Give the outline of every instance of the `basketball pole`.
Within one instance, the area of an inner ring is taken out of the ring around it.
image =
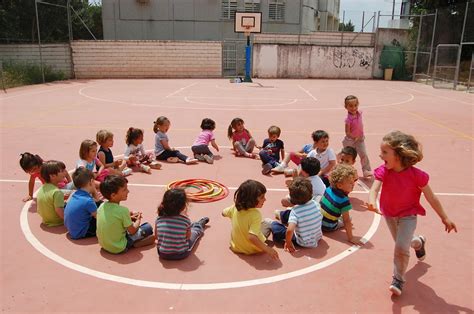
[[[250,76],[251,60],[251,53],[250,36],[250,32],[245,32],[246,38],[247,38],[246,51],[245,49],[246,54],[245,73],[244,83],[245,82],[252,82],[251,75]]]

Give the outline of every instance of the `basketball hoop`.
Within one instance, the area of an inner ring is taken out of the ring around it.
[[[245,30],[244,31],[245,36],[248,37],[249,37],[251,33],[251,28],[254,26],[252,25],[245,25],[243,26]]]

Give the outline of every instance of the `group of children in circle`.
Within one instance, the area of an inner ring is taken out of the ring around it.
[[[234,204],[224,209],[222,215],[231,219],[231,231],[230,248],[234,253],[252,254],[265,252],[273,259],[279,259],[278,252],[265,242],[271,234],[274,242],[283,242],[285,251],[292,253],[299,247],[316,248],[323,233],[344,228],[350,244],[363,245],[361,239],[352,234],[353,226],[349,212],[352,207],[348,194],[353,190],[358,174],[354,167],[356,156],[360,156],[364,177],[374,177],[367,208],[384,216],[395,242],[393,279],[389,289],[396,295],[401,295],[411,246],[419,260],[425,259],[426,236],[414,236],[417,215],[426,215],[419,201],[422,192],[449,232],[457,228],[447,216],[441,204],[428,185],[429,177],[427,173],[413,166],[423,158],[420,145],[413,136],[397,131],[390,132],[382,140],[380,157],[385,162],[372,173],[365,146],[362,119],[362,112],[358,110],[359,102],[355,96],[347,96],[344,102],[348,114],[345,120],[346,135],[343,142],[344,147],[337,156],[329,146],[329,134],[321,129],[312,133],[313,143],[303,146],[301,151],[284,154],[284,142],[279,139],[281,131],[277,126],[271,126],[262,146],[258,146],[240,118],[233,119],[228,129],[228,136],[232,143],[236,156],[259,158],[262,162],[262,174],[283,173],[293,178],[287,182],[289,193],[280,203],[287,209],[275,211],[275,219],[263,219],[260,211],[265,201],[266,187],[258,181],[249,179],[243,182],[234,193]],[[20,165],[30,175],[29,194],[23,201],[32,200],[35,178],[39,178],[43,184],[36,195],[37,211],[46,226],[65,225],[72,240],[96,236],[101,247],[112,254],[124,253],[131,248],[156,243],[159,258],[174,260],[182,259],[188,256],[204,232],[208,216],[192,223],[187,214],[188,202],[184,189],[171,189],[166,191],[158,208],[155,224],[141,223],[143,213],[130,211],[120,203],[128,198],[127,176],[133,167],[145,172],[161,168],[159,161],[193,164],[202,161],[213,163],[214,157],[208,145],[219,151],[214,135],[215,122],[207,118],[201,121],[202,130],[191,148],[195,157],[188,157],[170,146],[167,134],[171,122],[161,115],[154,123],[155,141],[154,154],[147,153],[143,146],[143,130],[129,127],[126,137],[127,148],[123,160],[115,160],[110,149],[113,145],[113,134],[105,130],[98,131],[96,141],[84,140],[80,148],[80,158],[71,179],[63,162],[51,160],[43,162],[39,156],[28,153],[21,154]],[[78,189],[68,198],[66,207],[63,190],[73,188]],[[379,209],[375,200],[383,184]],[[288,168],[291,160],[298,166],[298,170]],[[260,150],[258,155],[253,152],[256,146]]]

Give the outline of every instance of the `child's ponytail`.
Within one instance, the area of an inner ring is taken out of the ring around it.
[[[233,132],[233,128],[231,123],[228,128],[227,135],[229,139],[232,139]]]
[[[134,129],[135,128],[131,127],[127,130],[126,137],[126,144],[129,145],[132,143],[131,139],[131,135]]]
[[[28,152],[27,152],[20,154],[20,160],[19,162],[22,169],[26,172],[30,170],[34,167],[36,166],[40,167],[43,163],[43,159],[38,155],[34,155]]]

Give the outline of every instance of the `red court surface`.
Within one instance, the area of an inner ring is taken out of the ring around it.
[[[1,121],[1,165],[0,180],[2,219],[1,224],[1,307],[6,312],[234,312],[374,312],[473,313],[473,113],[474,97],[466,93],[434,89],[429,86],[408,82],[337,80],[258,80],[251,84],[236,84],[224,79],[191,80],[96,80],[70,81],[12,89],[0,95]],[[299,249],[293,256],[277,244],[280,262],[271,261],[266,255],[240,256],[229,250],[230,220],[221,216],[222,209],[232,204],[232,196],[239,184],[249,178],[261,181],[267,188],[267,201],[261,211],[264,217],[273,217],[273,210],[281,208],[279,201],[286,193],[283,175],[263,176],[260,161],[233,157],[226,134],[229,123],[235,117],[241,117],[260,145],[270,125],[280,126],[286,152],[297,150],[304,144],[311,142],[311,131],[325,129],[330,135],[330,146],[337,152],[341,149],[346,112],[342,101],[347,94],[358,95],[364,116],[366,140],[372,167],[380,166],[379,147],[383,135],[395,129],[415,135],[423,145],[425,159],[417,165],[430,174],[430,184],[459,230],[447,235],[440,220],[423,198],[427,216],[419,218],[417,232],[427,236],[427,259],[419,263],[412,253],[403,295],[393,298],[388,290],[391,280],[394,243],[383,219],[361,207],[367,200],[371,181],[363,180],[351,194],[354,234],[365,238],[368,242],[359,249],[350,246],[343,231],[325,235],[316,249]],[[161,261],[154,246],[134,249],[123,255],[112,255],[101,251],[96,239],[73,241],[68,238],[64,227],[48,228],[41,226],[34,202],[25,204],[21,200],[27,193],[27,176],[18,165],[19,154],[26,151],[38,154],[45,159],[63,160],[71,170],[78,159],[79,144],[85,139],[94,139],[97,131],[104,128],[115,133],[114,155],[121,155],[125,149],[125,132],[131,126],[145,129],[145,147],[151,150],[154,146],[153,121],[162,114],[171,119],[170,144],[188,155],[202,119],[208,116],[217,122],[215,134],[221,149],[213,165],[202,163],[197,165],[167,164],[150,174],[135,173],[128,177],[130,193],[123,206],[144,212],[144,221],[154,223],[157,208],[167,184],[177,179],[204,178],[218,181],[230,188],[230,195],[224,200],[204,204],[192,203],[188,212],[192,220],[210,216],[210,226],[192,255],[181,261]]]

